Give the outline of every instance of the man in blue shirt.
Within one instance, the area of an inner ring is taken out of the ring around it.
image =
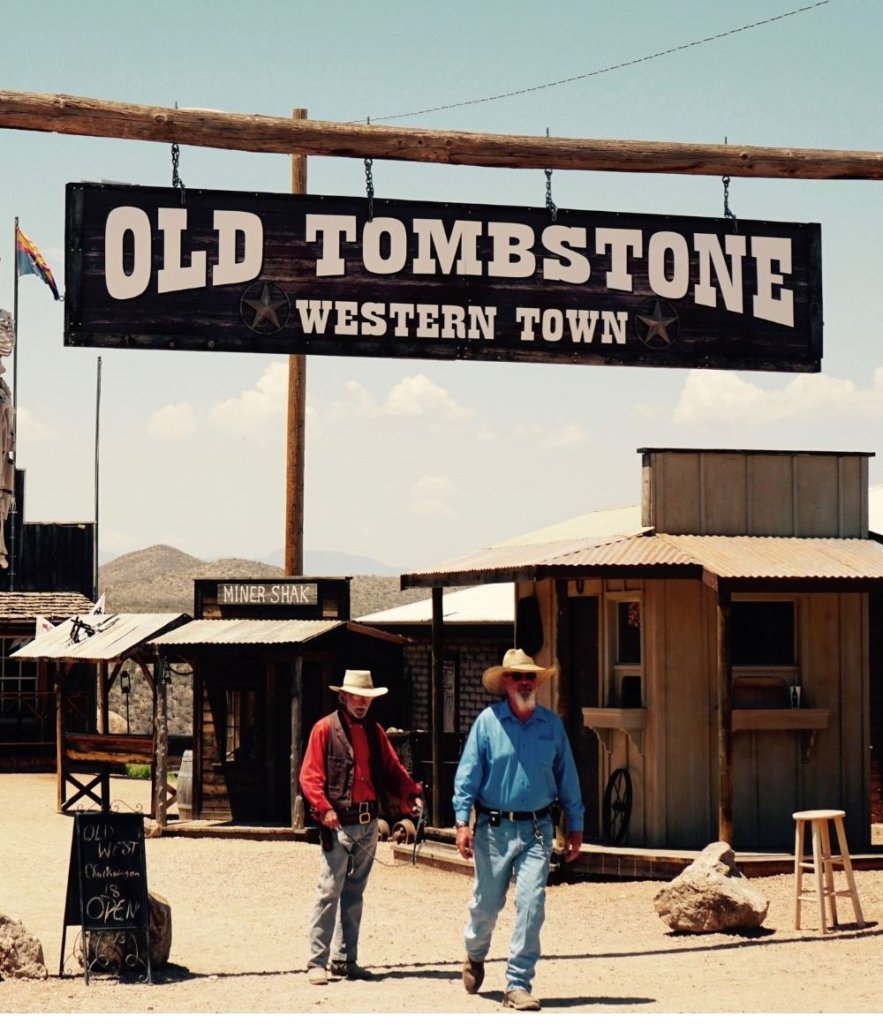
[[[478,992],[484,978],[485,964],[497,918],[505,903],[509,882],[514,873],[516,914],[506,971],[504,1005],[519,1010],[539,1010],[542,1004],[530,991],[540,950],[539,934],[544,919],[545,893],[554,834],[550,805],[557,799],[568,821],[564,858],[569,862],[577,857],[581,848],[584,810],[573,753],[560,718],[536,701],[537,687],[556,672],[539,666],[521,649],[507,650],[501,665],[487,669],[482,676],[485,688],[506,699],[483,710],[473,723],[456,772],[453,801],[458,851],[466,859],[475,859],[475,880],[464,937],[466,956],[463,967],[463,983],[468,993]],[[469,825],[471,811],[475,811],[474,830]]]

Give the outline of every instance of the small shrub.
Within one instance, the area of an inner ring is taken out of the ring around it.
[[[151,778],[151,766],[147,764],[127,764],[125,767],[125,774],[127,778],[136,779],[147,780]]]

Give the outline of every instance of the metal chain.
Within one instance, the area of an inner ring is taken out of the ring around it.
[[[370,158],[365,158],[365,168],[366,190],[368,201],[368,220],[373,221],[374,187],[373,183],[372,168],[373,160]]]
[[[185,205],[185,186],[180,176],[179,171],[180,149],[178,143],[173,143],[171,147],[172,173],[172,187],[178,189],[180,194],[180,201],[182,206]],[[178,109],[178,104],[176,100],[174,109]]]
[[[366,191],[368,202],[368,221],[373,221],[374,189],[372,169],[373,162],[373,158],[365,158],[364,162],[365,170]],[[367,124],[370,128],[370,117],[367,117]]]
[[[552,194],[551,181],[553,172],[551,168],[547,168],[544,173],[546,177],[546,188],[545,203],[553,223],[557,221],[557,207],[552,198]],[[546,137],[549,138],[549,130],[547,126],[546,133]]]
[[[725,174],[722,178],[724,199],[724,217],[736,223],[736,217],[730,208],[729,203],[729,194],[730,176]],[[727,144],[728,141],[726,136],[723,143]]]

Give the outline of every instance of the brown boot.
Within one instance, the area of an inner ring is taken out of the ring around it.
[[[462,975],[464,987],[467,993],[474,994],[478,992],[484,979],[485,973],[485,967],[484,962],[471,960],[467,957],[463,963]]]
[[[540,1000],[524,989],[510,989],[505,992],[503,999],[503,1006],[522,1011],[539,1011],[541,1008]]]

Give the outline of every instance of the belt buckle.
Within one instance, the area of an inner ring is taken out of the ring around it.
[[[358,823],[363,825],[368,824],[371,820],[371,814],[368,802],[363,802],[359,804],[358,819]]]

